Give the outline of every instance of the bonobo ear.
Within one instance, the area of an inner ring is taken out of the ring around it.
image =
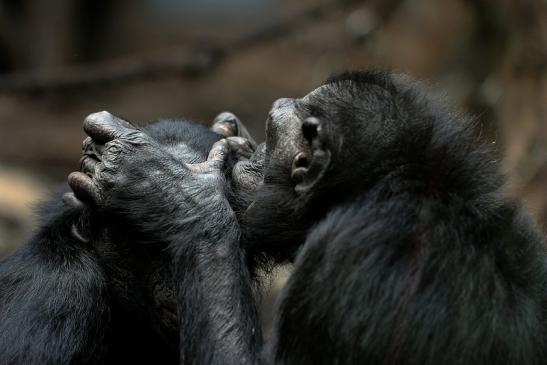
[[[303,121],[302,126],[303,143],[304,147],[297,153],[293,160],[291,172],[291,177],[295,185],[295,192],[299,194],[304,194],[309,191],[321,180],[329,166],[331,158],[331,153],[326,144],[326,140],[320,120],[314,117],[308,117]]]

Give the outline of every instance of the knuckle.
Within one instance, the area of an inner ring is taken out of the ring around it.
[[[92,147],[93,142],[91,138],[92,137],[88,137],[84,139],[82,143],[82,150],[85,152],[91,149]]]
[[[102,122],[106,119],[111,117],[110,113],[106,111],[99,111],[101,112],[97,112],[90,114],[85,118],[84,123],[85,126],[94,126],[101,123]]]
[[[120,159],[120,157],[127,149],[127,145],[122,141],[118,139],[112,141],[105,144],[102,159],[103,164],[107,168],[113,168],[117,164]]]
[[[148,136],[141,131],[139,130],[134,130],[127,132],[123,137],[123,139],[134,145],[141,145],[148,144],[149,142]]]
[[[106,143],[105,146],[105,154],[110,155],[117,155],[121,153],[125,148],[125,146],[124,142],[118,139]]]
[[[233,113],[226,111],[220,113],[215,117],[213,122],[216,123],[223,123],[231,119],[235,119],[235,115]]]

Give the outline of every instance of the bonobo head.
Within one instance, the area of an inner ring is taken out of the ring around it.
[[[385,72],[352,72],[334,77],[301,99],[280,99],[274,102],[267,121],[263,184],[258,188],[253,202],[245,214],[242,226],[247,247],[253,253],[265,253],[267,257],[282,260],[290,259],[303,242],[310,227],[336,206],[350,203],[380,186],[388,188],[386,194],[413,187],[417,193],[424,191],[463,192],[470,177],[470,164],[466,162],[475,139],[470,125],[465,118],[448,110],[427,94],[410,78]]]

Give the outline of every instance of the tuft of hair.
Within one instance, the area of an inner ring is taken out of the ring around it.
[[[353,70],[351,71],[346,71],[336,74],[331,75],[322,85],[349,83],[352,84],[370,84],[379,86],[391,92],[396,90],[392,77],[392,73],[388,70]]]

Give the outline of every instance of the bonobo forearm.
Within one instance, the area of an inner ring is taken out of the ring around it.
[[[260,351],[261,333],[253,298],[251,278],[246,266],[244,254],[239,245],[240,231],[233,212],[229,209],[217,211],[223,218],[221,224],[215,227],[208,227],[207,232],[198,227],[191,238],[185,234],[175,248],[175,281],[177,288],[177,299],[181,332],[180,341],[181,359],[183,363],[202,364],[252,364],[257,363]],[[189,232],[185,229],[180,232]]]

